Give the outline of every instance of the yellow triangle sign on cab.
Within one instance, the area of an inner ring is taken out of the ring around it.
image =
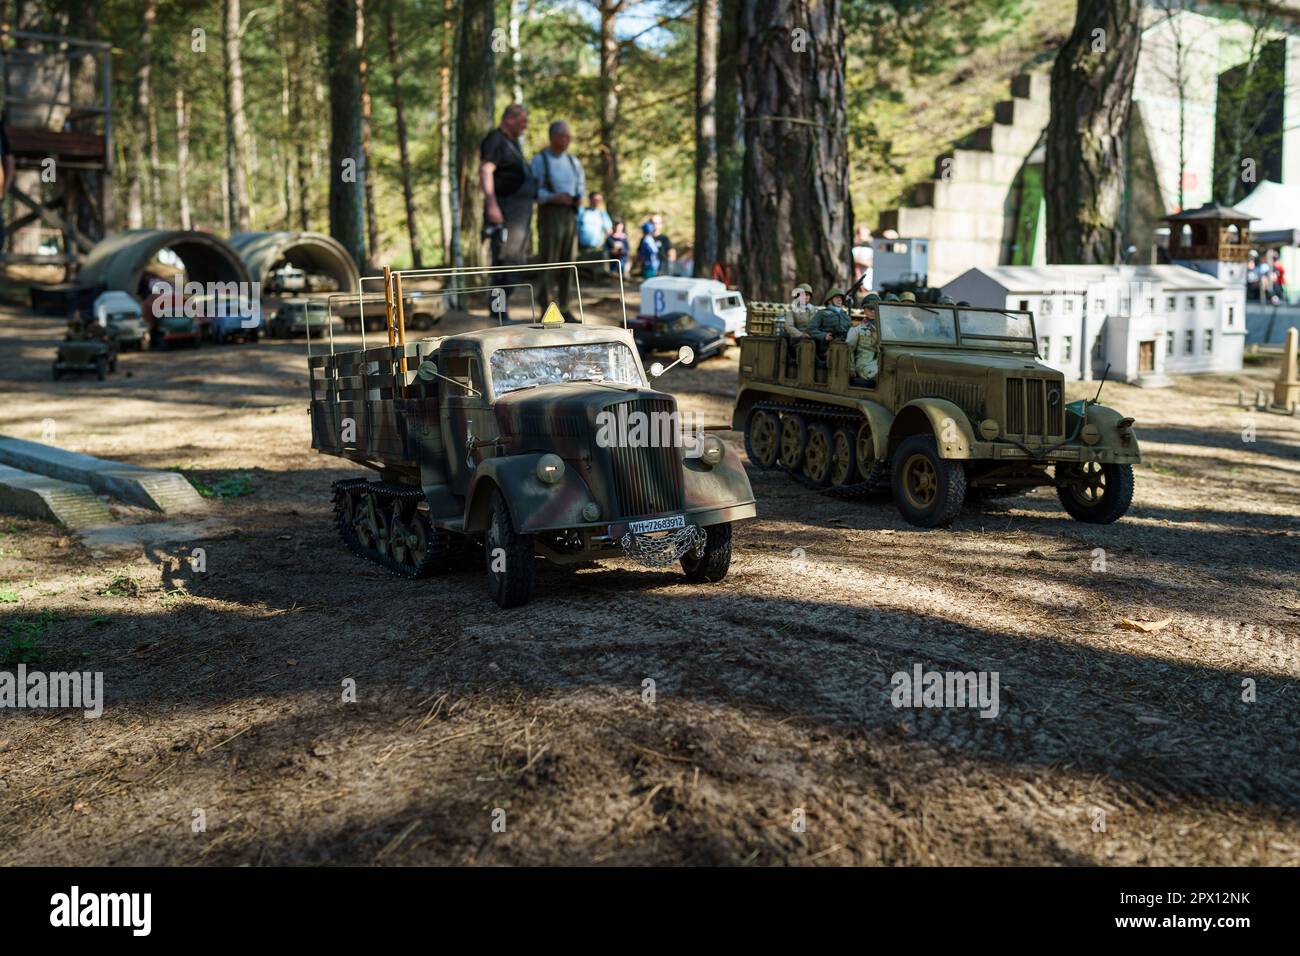
[[[564,319],[555,302],[553,300],[547,307],[543,315],[541,322],[542,326],[560,325],[564,324]]]

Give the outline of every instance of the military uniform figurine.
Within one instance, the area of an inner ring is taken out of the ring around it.
[[[816,312],[808,328],[808,333],[815,341],[828,342],[833,338],[845,339],[852,327],[848,310],[844,306],[844,291],[833,287],[828,293],[823,307]]]
[[[807,283],[802,283],[795,288],[789,319],[785,326],[785,332],[788,338],[796,341],[807,336],[807,329],[813,317],[814,309],[811,303],[812,289]]]
[[[878,350],[879,338],[879,330],[876,307],[880,300],[877,294],[869,293],[864,300],[865,316],[860,322],[855,323],[846,340],[852,354],[853,384],[865,384],[874,387],[879,368]]]

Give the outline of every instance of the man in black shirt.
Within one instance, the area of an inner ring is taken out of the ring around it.
[[[485,203],[485,229],[490,239],[493,266],[524,265],[531,251],[531,218],[537,191],[536,183],[525,160],[520,140],[527,126],[528,114],[522,104],[514,103],[505,109],[499,127],[489,132],[480,145],[479,177]],[[493,282],[503,286],[518,281],[515,273],[500,271],[494,274]],[[512,290],[505,288],[507,298]]]

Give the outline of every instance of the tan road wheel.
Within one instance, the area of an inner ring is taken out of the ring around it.
[[[389,533],[388,522],[380,502],[368,493],[359,496],[354,513],[354,526],[357,538],[362,547],[377,554],[385,556],[389,553]]]
[[[780,445],[779,423],[775,414],[762,410],[756,410],[750,413],[745,432],[745,448],[751,462],[761,468],[770,468],[777,462]]]
[[[413,502],[400,500],[393,503],[389,530],[390,552],[392,557],[404,570],[413,575],[420,573],[427,559],[429,548],[429,541],[424,524]]]
[[[934,528],[950,523],[960,509],[966,493],[966,474],[963,464],[941,458],[933,435],[915,435],[903,440],[893,458],[894,465],[892,484],[895,501],[901,515],[910,523],[919,527]]]
[[[856,446],[856,437],[851,430],[842,428],[834,433],[831,450],[830,484],[835,487],[840,487],[857,481]]]
[[[827,425],[815,424],[809,428],[803,464],[803,474],[815,485],[826,485],[830,480],[831,467],[832,433]]]
[[[783,416],[781,420],[779,459],[781,466],[790,471],[798,470],[803,460],[808,432],[807,424],[802,416],[793,414]]]

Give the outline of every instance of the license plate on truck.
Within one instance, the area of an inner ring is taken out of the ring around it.
[[[676,515],[674,516],[634,521],[628,523],[629,530],[636,534],[644,534],[684,528],[685,522],[684,515]]]

